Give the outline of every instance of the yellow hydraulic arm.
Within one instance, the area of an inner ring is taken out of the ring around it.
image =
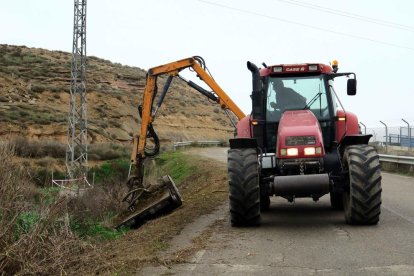
[[[153,128],[152,124],[159,108],[162,103],[173,78],[178,77],[185,81],[190,86],[211,100],[220,105],[227,115],[229,110],[240,120],[246,116],[241,110],[220,87],[207,71],[204,60],[200,57],[196,56],[159,66],[149,69],[147,76],[143,99],[143,104],[138,108],[141,116],[141,126],[139,135],[135,135],[133,142],[133,147],[131,155],[131,165],[135,165],[135,173],[129,178],[128,183],[129,191],[123,200],[130,204],[129,209],[133,209],[134,205],[138,199],[143,188],[144,160],[147,156],[152,156],[158,153],[159,147],[159,143],[158,138]],[[213,92],[208,91],[199,86],[191,81],[188,81],[178,75],[180,71],[187,68],[191,68],[196,72],[197,76],[211,88]],[[155,108],[153,104],[157,91],[157,76],[169,75],[163,89],[162,94],[158,97],[158,101]],[[150,152],[146,150],[147,138],[153,139],[156,145],[156,150]]]
[[[139,136],[135,136],[134,141],[134,145],[131,156],[131,162],[137,165],[140,161],[139,159],[145,158],[145,149],[149,124],[152,124],[157,109],[153,112],[153,102],[154,100],[157,77],[163,75],[169,75],[170,78],[178,76],[178,74],[182,69],[191,68],[196,72],[198,77],[202,80],[213,90],[216,95],[216,101],[223,109],[232,111],[239,120],[245,117],[245,115],[241,110],[222,89],[216,82],[206,71],[203,67],[205,62],[199,57],[191,57],[185,59],[152,68],[148,72],[143,99],[142,112],[141,119],[142,119],[140,132]],[[210,96],[215,97],[215,95],[210,92],[204,92],[212,94]]]

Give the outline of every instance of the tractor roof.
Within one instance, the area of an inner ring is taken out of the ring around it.
[[[329,74],[333,73],[331,66],[323,64],[317,63],[305,63],[301,64],[284,64],[268,66],[267,68],[263,68],[259,71],[261,76],[274,76],[284,74],[282,75],[289,74],[296,74],[294,75],[302,74],[306,75],[307,74],[322,73]]]

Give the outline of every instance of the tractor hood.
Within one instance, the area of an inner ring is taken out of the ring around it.
[[[277,156],[280,158],[297,158],[320,157],[324,155],[324,149],[321,129],[318,121],[314,114],[309,110],[295,110],[293,111],[287,111],[283,113],[279,124],[277,138]]]

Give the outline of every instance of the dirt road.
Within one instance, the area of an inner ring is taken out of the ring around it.
[[[253,228],[232,228],[230,225],[227,205],[221,206],[212,214],[201,217],[184,229],[172,242],[172,247],[164,254],[170,254],[194,245],[194,240],[198,238],[199,245],[195,254],[183,263],[168,266],[146,267],[137,274],[144,275],[289,275],[414,275],[414,178],[383,173],[383,205],[380,223],[376,226],[350,226],[345,223],[342,212],[331,210],[328,196],[324,196],[319,202],[315,203],[309,199],[297,200],[293,205],[280,198],[272,198],[270,211],[262,214],[262,226]],[[198,154],[218,160],[225,166],[226,158],[226,149],[220,148],[197,149]]]

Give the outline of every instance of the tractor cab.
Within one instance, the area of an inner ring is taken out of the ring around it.
[[[332,100],[329,96],[328,84],[324,74],[317,75],[293,76],[270,76],[266,78],[267,81],[265,91],[266,95],[264,108],[266,125],[265,128],[266,137],[265,146],[269,151],[275,151],[278,126],[283,114],[287,111],[302,110],[310,110],[321,126],[330,126],[335,114],[334,106]],[[326,130],[322,132],[325,140],[329,146],[332,133]],[[304,112],[296,114],[297,116],[291,114],[290,117],[294,116],[301,120],[306,118],[300,115]]]
[[[278,134],[279,126],[283,117],[287,120],[291,120],[293,116],[297,121],[304,120],[317,120],[322,137],[322,147],[330,151],[333,146],[335,146],[344,135],[344,131],[348,131],[348,134],[355,134],[355,129],[358,125],[358,121],[352,120],[357,118],[350,113],[348,124],[349,128],[337,125],[345,122],[346,113],[340,107],[340,102],[335,93],[333,82],[335,77],[355,75],[354,73],[337,73],[337,63],[334,63],[333,67],[323,64],[312,64],[293,64],[269,66],[260,70],[260,77],[262,85],[262,94],[255,94],[259,99],[252,99],[261,102],[261,112],[252,112],[252,121],[261,122],[254,126],[253,136],[257,137],[258,143],[266,153],[274,153],[281,158],[280,151],[277,151],[278,143]],[[306,126],[301,126],[299,123],[296,127],[297,136],[293,136],[289,139],[303,140],[306,135],[298,133],[307,133]],[[356,86],[355,78],[352,78],[353,83],[349,83],[348,94],[355,94],[356,88],[351,86]],[[311,111],[308,113],[300,112],[306,110]],[[305,117],[304,118],[304,114],[309,114]],[[316,139],[314,135],[312,139]]]

